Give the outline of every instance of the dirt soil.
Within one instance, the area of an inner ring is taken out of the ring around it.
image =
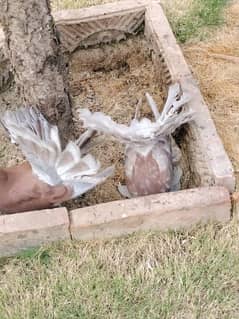
[[[93,111],[101,111],[105,112],[121,123],[127,124],[133,117],[136,105],[146,91],[152,94],[159,106],[162,106],[166,95],[166,88],[159,83],[154,71],[146,41],[141,38],[134,38],[120,44],[104,46],[89,50],[79,50],[73,54],[70,65],[70,88],[74,106],[74,117],[78,130],[78,134],[82,131],[78,120],[77,109],[83,107],[88,107]],[[207,41],[183,45],[184,54],[195,76],[198,80],[201,90],[210,110],[220,136],[234,166],[237,178],[237,186],[239,181],[239,71],[239,38],[238,34],[239,24],[239,2],[237,1],[227,9],[225,14],[226,22],[225,26],[216,30],[214,38]],[[113,177],[103,184],[86,194],[81,199],[68,204],[71,207],[91,205],[112,200],[122,199],[117,190],[118,182],[124,183],[123,161],[124,151],[123,146],[105,137],[101,144],[92,151],[101,162],[103,167],[115,164],[116,169]],[[4,133],[0,130],[0,166],[10,166],[23,160],[21,153],[16,147],[9,142]],[[1,113],[8,109],[13,109],[19,106],[18,97],[15,87],[11,88],[0,95]],[[151,116],[149,108],[143,102],[142,114]]]
[[[73,115],[77,132],[75,137],[83,131],[77,113],[78,108],[86,107],[93,111],[101,111],[111,116],[115,120],[120,123],[128,124],[134,116],[136,106],[140,99],[144,97],[145,92],[149,92],[153,96],[159,107],[162,107],[167,93],[167,89],[159,80],[155,73],[147,43],[143,36],[138,36],[118,44],[106,45],[95,48],[84,50],[79,50],[72,55],[70,63],[70,91],[73,102]],[[108,137],[99,137],[100,143],[91,151],[100,161],[103,168],[115,164],[115,173],[113,177],[108,179],[105,183],[100,185],[80,198],[67,204],[69,208],[87,206],[119,199],[122,198],[117,189],[119,182],[124,184],[124,146]],[[22,161],[23,159],[21,152],[13,145],[9,141],[5,135],[1,130],[0,135],[0,166],[10,166]],[[16,89],[13,87],[0,95],[1,111],[8,109],[13,109],[18,106],[18,99]],[[144,98],[141,109],[141,115],[152,118],[152,114]]]
[[[128,40],[119,44],[101,46],[101,47],[84,50],[79,50],[73,54],[70,67],[71,89],[71,95],[73,99],[74,109],[74,118],[80,134],[81,128],[77,114],[77,109],[86,107],[93,111],[101,111],[109,115],[116,121],[123,124],[129,124],[134,116],[136,106],[140,99],[144,97],[145,92],[149,92],[154,98],[158,105],[162,107],[166,97],[167,89],[163,84],[158,82],[156,76],[147,43],[143,36],[139,36]],[[91,151],[100,161],[103,168],[115,164],[115,174],[105,182],[86,194],[75,202],[73,206],[81,207],[114,200],[122,199],[117,189],[118,183],[124,184],[125,177],[124,172],[124,145],[105,136],[100,138],[100,144]],[[143,98],[143,103],[140,111],[142,115],[152,118],[151,111]]]

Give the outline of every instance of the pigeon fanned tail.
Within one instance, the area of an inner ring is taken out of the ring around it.
[[[156,103],[150,95],[146,92],[146,98],[151,108],[155,118],[155,122],[146,118],[138,119],[134,117],[129,126],[116,123],[108,116],[100,112],[91,113],[88,109],[80,109],[79,114],[80,118],[83,122],[86,128],[99,131],[99,132],[113,136],[124,143],[146,143],[155,140],[163,136],[168,136],[174,132],[178,127],[192,120],[193,118],[193,112],[188,108],[187,103],[190,99],[186,93],[181,93],[179,84],[170,85],[168,97],[164,108],[161,114],[158,112]]]
[[[58,128],[48,122],[38,110],[30,108],[21,108],[14,112],[7,111],[1,119],[2,124],[10,136],[12,142],[18,144],[24,155],[30,164],[34,173],[44,182],[50,185],[66,184],[73,190],[73,194],[72,198],[82,195],[86,191],[93,188],[98,184],[102,182],[114,172],[112,167],[100,172],[100,164],[92,155],[88,154],[82,153],[79,146],[73,142],[69,142],[62,152]],[[89,131],[84,137],[85,142],[86,136],[90,138]]]
[[[131,136],[131,129],[125,125],[121,124],[119,124],[113,121],[110,116],[108,116],[101,112],[97,112],[93,113],[91,112],[87,109],[80,109],[79,112],[80,118],[83,122],[86,127],[93,130],[99,131],[106,134],[111,135],[124,141],[124,140],[128,140],[128,136]]]

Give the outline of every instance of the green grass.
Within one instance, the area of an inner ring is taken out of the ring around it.
[[[28,251],[18,257],[2,260],[0,264],[0,319],[36,319],[117,318],[140,318],[144,319],[169,318],[179,319],[194,318],[210,318],[231,319],[239,317],[238,291],[239,287],[239,238],[238,225],[233,222],[222,227],[216,225],[200,226],[189,232],[149,233],[137,234],[125,238],[109,241],[61,243],[35,250]]]
[[[208,34],[212,27],[219,26],[224,22],[223,15],[223,9],[229,1],[227,0],[194,0],[191,7],[185,11],[185,14],[179,17],[174,17],[170,20],[172,25],[173,30],[178,40],[183,43],[193,38],[204,39]]]

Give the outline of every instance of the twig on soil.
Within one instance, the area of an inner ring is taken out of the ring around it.
[[[231,62],[235,63],[239,63],[239,57],[230,55],[219,54],[213,53],[209,53],[208,55],[212,57],[225,60]]]
[[[187,48],[186,51],[199,51],[204,53],[208,56],[214,58],[226,60],[226,61],[234,63],[239,63],[239,57],[237,56],[224,54],[218,53],[212,53],[208,52],[206,48]]]

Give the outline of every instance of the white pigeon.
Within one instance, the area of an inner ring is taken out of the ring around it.
[[[88,153],[87,143],[94,132],[89,130],[82,134],[79,139],[75,142],[70,141],[66,146],[64,150],[62,150],[58,129],[56,126],[50,124],[36,108],[27,107],[21,108],[16,111],[7,111],[2,117],[0,121],[10,136],[12,143],[18,144],[26,159],[31,165],[33,173],[42,181],[52,186],[63,184],[72,189],[72,198],[75,198],[94,188],[97,185],[103,182],[114,173],[114,167],[112,166],[100,171],[100,163],[92,155]]]
[[[175,190],[179,188],[179,184],[182,173],[179,164],[179,149],[176,144],[171,135],[179,126],[192,120],[193,116],[193,112],[188,108],[187,103],[190,100],[189,95],[182,91],[179,83],[175,83],[169,87],[168,97],[161,114],[159,113],[157,105],[151,96],[146,92],[146,97],[147,101],[150,106],[156,121],[152,121],[147,118],[138,119],[138,106],[134,117],[129,126],[116,123],[108,116],[100,112],[91,113],[88,109],[79,109],[80,120],[82,120],[85,127],[114,137],[126,145],[125,152],[125,163],[126,183],[127,187],[120,186],[119,191],[127,197],[131,197],[151,194]]]

